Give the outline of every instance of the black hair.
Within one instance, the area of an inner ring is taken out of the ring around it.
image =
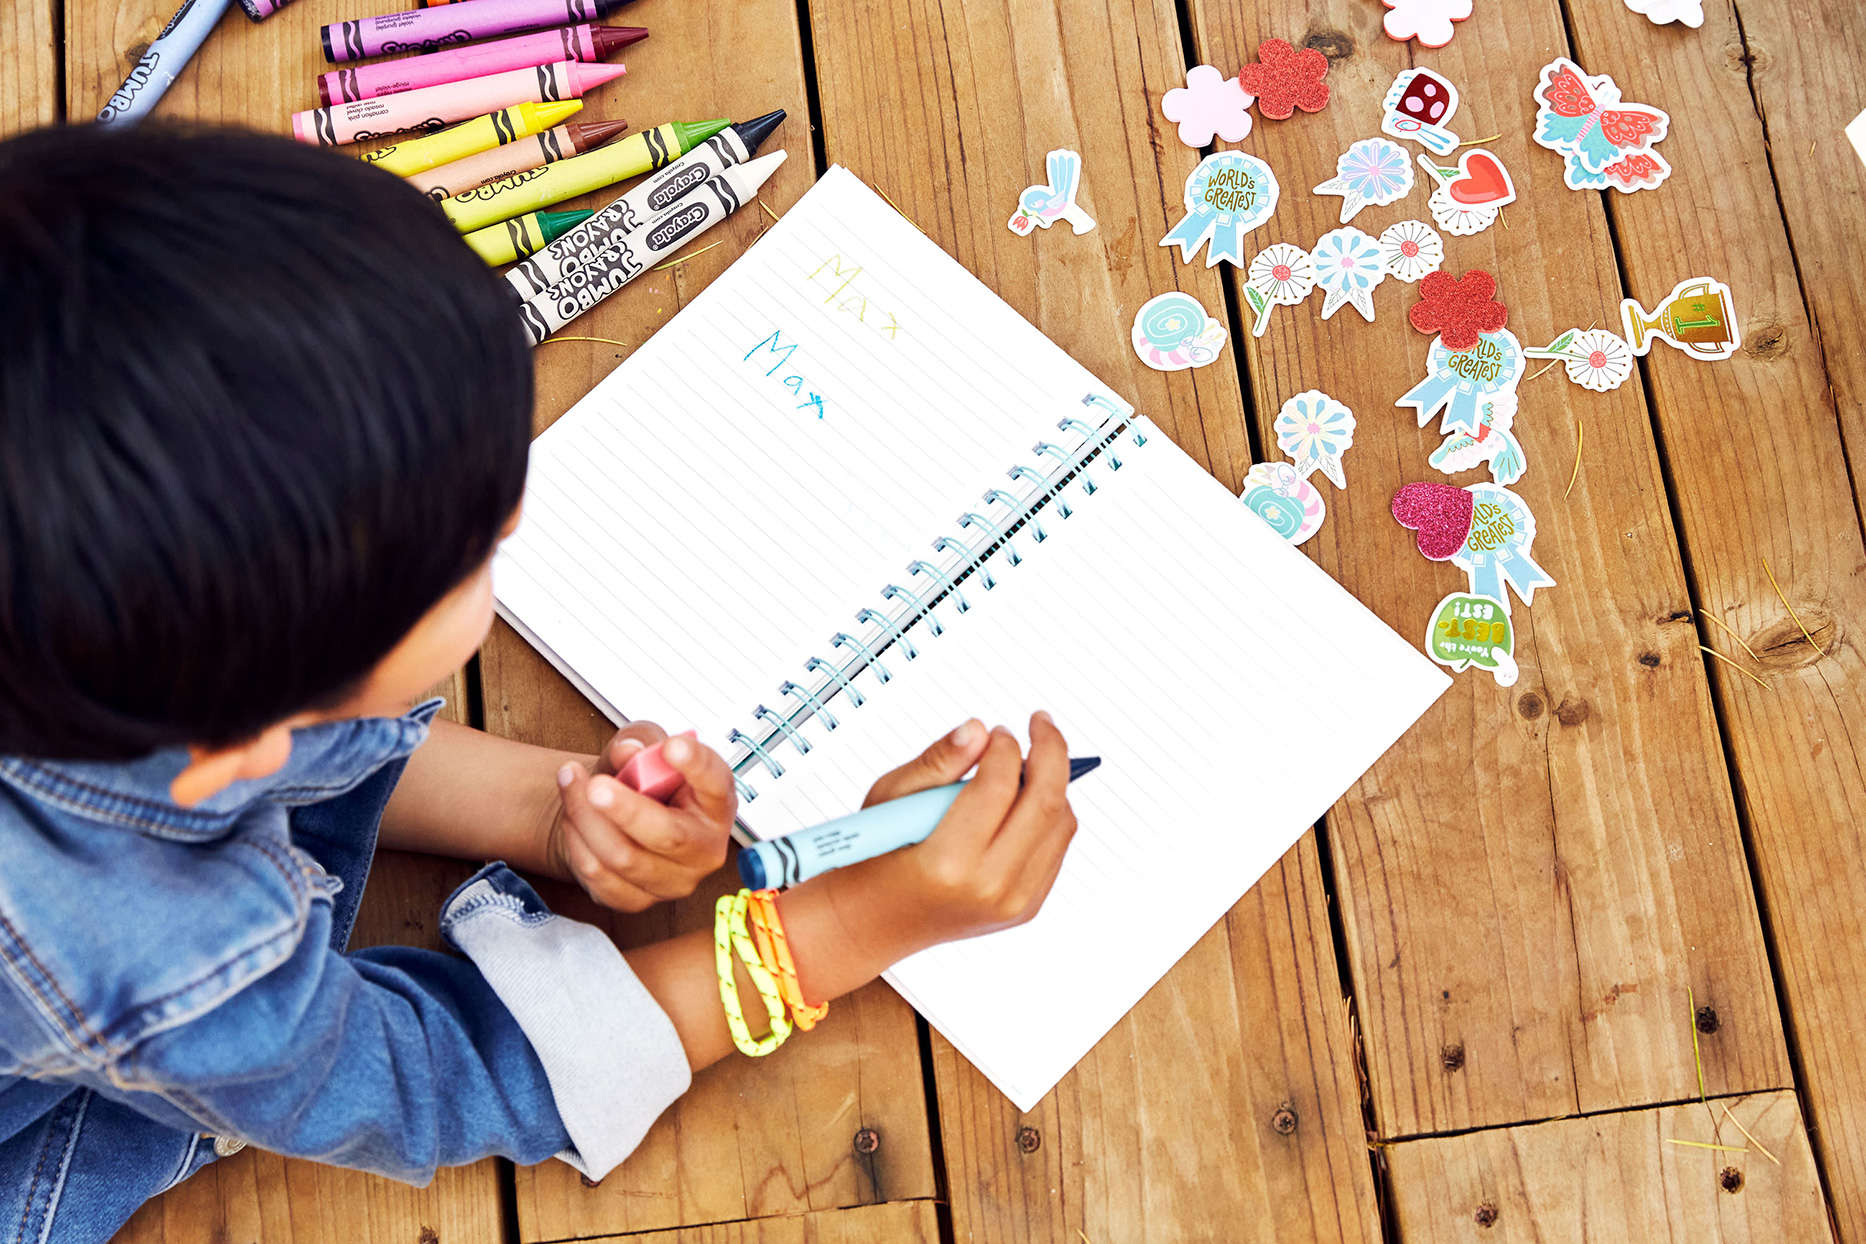
[[[145,124],[135,129],[46,129],[0,143],[0,754],[116,760],[183,743],[225,747],[295,713],[336,703],[443,597],[483,563],[523,492],[533,381],[525,335],[502,283],[422,193],[353,157],[258,133]]]

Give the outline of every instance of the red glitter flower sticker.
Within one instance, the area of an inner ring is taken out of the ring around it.
[[[1458,279],[1443,271],[1426,274],[1420,285],[1422,297],[1409,311],[1409,321],[1422,333],[1439,335],[1447,349],[1454,351],[1468,350],[1477,344],[1480,333],[1497,332],[1506,325],[1507,307],[1495,299],[1496,281],[1488,272],[1472,269]]]
[[[1261,43],[1258,49],[1259,62],[1242,66],[1237,80],[1245,92],[1256,97],[1258,109],[1266,119],[1290,119],[1296,107],[1310,113],[1318,112],[1328,104],[1330,88],[1322,82],[1328,71],[1328,58],[1319,50],[1307,47],[1299,51],[1286,41],[1272,38]]]

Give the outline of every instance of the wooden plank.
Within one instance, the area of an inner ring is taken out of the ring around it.
[[[764,1218],[629,1235],[604,1237],[589,1244],[626,1240],[630,1244],[879,1244],[936,1244],[940,1240],[934,1203],[926,1199],[771,1218]]]
[[[0,0],[0,46],[6,49],[5,57],[0,57],[0,137],[58,121],[62,94],[59,78],[57,28],[59,0]]]
[[[1211,271],[1177,266],[1158,245],[1198,155],[1157,134],[1152,103],[1184,70],[1175,7],[901,3],[811,5],[827,158],[859,173],[982,280],[1161,425],[1227,485],[1236,488],[1251,460],[1241,395],[1230,365],[1164,375],[1141,366],[1127,344],[1135,309],[1154,294],[1183,287],[1221,315],[1223,292]],[[1378,1239],[1377,1210],[1361,1136],[1359,1094],[1313,840],[1305,839],[1032,1114],[1023,1116],[937,1035],[934,1058],[956,1239],[1152,1239],[1202,1238],[1216,1220],[1240,1239]],[[1062,229],[1019,240],[1005,227],[1021,190],[1041,178],[1045,152],[1058,146],[1081,151],[1086,165],[1081,200],[1099,227],[1080,238]]]
[[[1804,135],[1784,133],[1771,144],[1786,162],[1771,179],[1764,133],[1738,49],[1749,31],[1761,85],[1777,72],[1798,74],[1759,89],[1776,100],[1775,119],[1821,88],[1822,65],[1859,48],[1857,10],[1836,8],[1833,31],[1816,26],[1806,5],[1744,4],[1741,28],[1728,0],[1708,4],[1702,31],[1642,31],[1610,0],[1582,0],[1569,6],[1580,60],[1591,72],[1612,74],[1631,100],[1653,100],[1676,118],[1662,149],[1675,171],[1661,192],[1608,196],[1632,292],[1653,307],[1681,280],[1700,275],[1724,279],[1732,289],[1745,346],[1728,362],[1703,362],[1656,344],[1646,367],[1699,606],[1721,625],[1701,627],[1703,642],[1748,665],[1726,626],[1756,651],[1767,689],[1719,665],[1713,672],[1774,937],[1812,1130],[1844,1238],[1866,1241],[1866,1051],[1853,1039],[1866,972],[1866,749],[1856,725],[1866,718],[1866,662],[1842,620],[1866,616],[1866,559],[1830,383],[1844,390],[1848,424],[1858,427],[1858,331],[1842,318],[1817,342],[1806,312],[1843,317],[1859,281],[1832,281],[1839,258],[1822,259],[1822,237],[1841,245],[1860,222],[1832,220],[1791,250],[1776,195],[1791,192],[1797,168],[1817,178],[1828,200],[1796,210],[1836,217],[1859,196],[1860,170],[1829,134],[1833,164],[1822,174],[1806,168]],[[1817,645],[1807,644],[1789,606],[1812,631]],[[1796,261],[1803,254],[1813,266],[1798,283]],[[1799,55],[1803,69],[1780,69]],[[1841,99],[1810,103],[1833,110]]]
[[[1608,396],[1583,392],[1557,373],[1524,382],[1516,427],[1531,469],[1515,488],[1538,518],[1535,556],[1560,584],[1514,607],[1521,681],[1507,690],[1473,670],[1329,813],[1329,833],[1380,1134],[1410,1135],[1680,1099],[1697,1092],[1687,993],[1716,1008],[1722,1026],[1705,1044],[1705,1077],[1714,1093],[1781,1087],[1790,1083],[1769,970],[1651,430],[1637,378]],[[1381,7],[1354,0],[1283,0],[1245,7],[1194,0],[1197,60],[1230,68],[1252,59],[1261,39],[1287,37],[1327,51],[1333,95],[1324,112],[1257,124],[1243,146],[1270,162],[1284,190],[1280,208],[1249,249],[1280,240],[1307,247],[1339,223],[1339,199],[1305,192],[1333,175],[1336,154],[1379,129],[1382,99],[1396,71],[1418,61],[1444,72],[1463,92],[1454,129],[1489,144],[1511,170],[1521,199],[1486,233],[1445,239],[1448,271],[1482,268],[1498,276],[1512,329],[1527,346],[1616,316],[1621,291],[1599,197],[1566,191],[1553,155],[1530,145],[1536,70],[1565,44],[1556,0],[1484,6],[1445,49],[1429,53],[1384,38]],[[1404,318],[1418,293],[1393,280],[1376,290],[1374,324],[1347,310],[1324,322],[1315,303],[1281,311],[1246,350],[1263,444],[1274,445],[1273,418],[1290,395],[1319,386],[1358,412],[1345,492],[1327,487],[1328,522],[1304,549],[1403,636],[1420,636],[1439,597],[1466,586],[1461,571],[1424,562],[1390,514],[1390,497],[1407,481],[1441,478],[1426,460],[1440,440],[1392,404],[1422,376],[1427,342]],[[1397,204],[1364,210],[1352,224],[1375,236],[1398,219],[1429,218],[1423,185]],[[1583,421],[1587,458],[1571,496],[1564,495]]]
[[[1558,1240],[1568,1244],[1622,1244],[1630,1240],[1677,1244],[1765,1241],[1775,1244],[1824,1244],[1833,1239],[1810,1146],[1792,1092],[1781,1092],[1604,1115],[1397,1143],[1387,1148],[1400,1238],[1414,1244],[1448,1241],[1481,1244]],[[1732,1147],[1716,1150],[1669,1143],[1675,1139]],[[1744,1129],[1777,1159],[1771,1162],[1743,1133]]]

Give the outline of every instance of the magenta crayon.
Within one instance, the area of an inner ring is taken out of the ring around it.
[[[591,151],[627,131],[626,119],[600,122],[569,123],[408,176],[409,183],[438,201],[510,175]]]
[[[330,63],[344,63],[396,52],[431,52],[456,44],[601,20],[628,0],[465,0],[444,7],[407,10],[325,25],[320,32],[324,53]]]
[[[329,146],[365,140],[408,130],[436,131],[453,122],[497,111],[525,102],[557,102],[581,97],[585,92],[625,73],[623,65],[559,62],[549,65],[523,68],[386,96],[300,112],[292,116],[293,136],[309,144]]]
[[[369,99],[501,72],[565,61],[597,62],[609,53],[645,38],[649,33],[646,28],[597,26],[582,24],[370,65],[343,68],[323,74],[317,81],[323,106]]]

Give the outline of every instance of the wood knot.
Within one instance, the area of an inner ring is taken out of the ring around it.
[[[1286,1136],[1293,1134],[1297,1127],[1299,1122],[1297,1114],[1291,1104],[1285,1103],[1276,1110],[1271,1119],[1271,1126],[1279,1135]]]
[[[1343,32],[1332,30],[1313,30],[1308,33],[1303,42],[1303,46],[1321,51],[1327,58],[1331,65],[1351,57],[1356,49],[1353,39]]]
[[[856,1152],[863,1154],[872,1154],[878,1150],[881,1140],[879,1134],[875,1129],[864,1127],[857,1132],[853,1139],[853,1146]]]
[[[1516,703],[1516,709],[1518,713],[1524,720],[1533,721],[1541,717],[1545,709],[1545,704],[1541,696],[1533,692],[1529,692],[1520,696]]]
[[[1715,1034],[1720,1029],[1720,1019],[1717,1012],[1713,1006],[1707,1005],[1697,1008],[1695,1014],[1695,1025],[1698,1032],[1705,1035]]]
[[[1744,1184],[1744,1177],[1742,1172],[1734,1166],[1730,1166],[1723,1169],[1719,1176],[1719,1184],[1723,1191],[1733,1194],[1739,1193],[1742,1189]]]
[[[431,1227],[424,1224],[420,1228],[417,1238],[417,1244],[440,1244],[440,1239],[438,1235]]]
[[[1591,715],[1590,705],[1583,697],[1563,698],[1555,710],[1556,719],[1565,727],[1577,727],[1585,723]]]
[[[1035,1153],[1041,1148],[1041,1137],[1037,1128],[1025,1126],[1019,1129],[1015,1137],[1017,1148],[1026,1155]]]
[[[1772,361],[1787,355],[1789,348],[1789,337],[1786,325],[1772,324],[1745,333],[1742,351],[1750,357],[1765,361]]]
[[[1465,1049],[1461,1042],[1445,1046],[1441,1050],[1441,1063],[1446,1072],[1457,1072],[1464,1068],[1466,1060]]]
[[[1795,613],[1799,618],[1784,616],[1748,640],[1760,662],[1771,669],[1796,668],[1813,663],[1834,647],[1838,629],[1834,617],[1819,607],[1797,603]],[[1809,643],[1810,633],[1815,643]]]
[[[1493,1203],[1485,1202],[1477,1207],[1472,1218],[1480,1228],[1488,1228],[1494,1226],[1499,1217],[1499,1212]]]
[[[1657,668],[1662,664],[1662,658],[1658,652],[1648,651],[1641,654],[1638,658],[1638,663],[1647,668]]]

